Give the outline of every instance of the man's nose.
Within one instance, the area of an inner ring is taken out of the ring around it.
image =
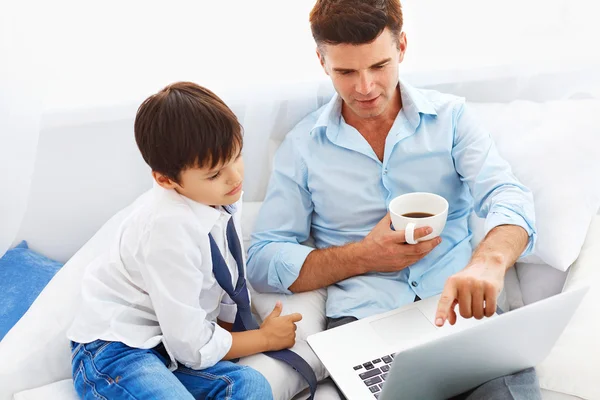
[[[359,74],[359,80],[357,83],[355,91],[359,93],[359,94],[364,95],[368,95],[372,90],[373,85],[373,81],[371,75],[367,72],[363,72]]]

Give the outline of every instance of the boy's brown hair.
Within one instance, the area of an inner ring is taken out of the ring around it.
[[[320,48],[322,44],[364,44],[369,43],[376,39],[385,28],[389,28],[396,41],[401,32],[403,24],[403,17],[400,0],[318,0],[310,13],[310,21],[312,34],[315,41]]]
[[[194,167],[203,167],[214,168],[230,160],[241,150],[243,143],[242,128],[235,115],[218,96],[209,90],[191,82],[178,82],[169,85],[143,102],[138,109],[134,125],[135,139],[143,158],[152,170],[160,173],[175,182],[179,183],[180,173],[186,169]]]

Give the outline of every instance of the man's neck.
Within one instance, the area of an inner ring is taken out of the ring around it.
[[[393,99],[390,102],[387,107],[380,115],[369,118],[362,118],[358,116],[343,102],[341,113],[346,123],[359,131],[362,135],[382,135],[386,136],[389,131],[402,107],[402,102],[399,85],[395,90]]]

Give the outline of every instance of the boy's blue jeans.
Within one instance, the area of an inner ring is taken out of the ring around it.
[[[221,361],[212,367],[202,370],[194,370],[182,366],[172,372],[166,367],[170,361],[155,349],[143,349],[131,348],[120,342],[109,342],[97,340],[87,344],[72,343],[72,371],[75,388],[81,399],[129,399],[159,399],[163,400],[220,399],[234,400],[239,399],[273,399],[271,387],[263,375],[251,368],[226,361]]]

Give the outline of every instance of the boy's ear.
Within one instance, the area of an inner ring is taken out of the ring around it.
[[[177,187],[178,186],[176,182],[172,181],[171,179],[160,173],[155,171],[152,171],[152,175],[155,181],[162,187],[166,189],[173,189]]]

